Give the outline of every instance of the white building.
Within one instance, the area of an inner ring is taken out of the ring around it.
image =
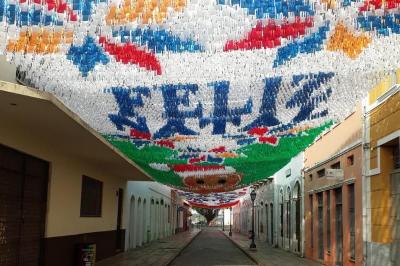
[[[177,231],[183,231],[185,220],[185,216],[184,212],[186,207],[182,200],[171,188],[156,182],[145,182],[135,181],[133,182],[128,182],[127,193],[129,206],[125,209],[130,213],[126,215],[128,225],[126,234],[125,245],[128,249],[132,249],[150,242],[167,237],[173,234]]]
[[[267,242],[270,244],[300,255],[304,255],[303,241],[304,237],[302,228],[303,228],[304,207],[302,198],[303,192],[302,171],[304,163],[304,154],[301,153],[295,157],[285,166],[272,176],[272,181],[266,183],[256,188],[255,213],[255,235],[256,239]],[[243,234],[248,234],[252,227],[252,213],[250,196],[246,195],[237,206],[233,207],[234,224],[233,222],[234,230]]]

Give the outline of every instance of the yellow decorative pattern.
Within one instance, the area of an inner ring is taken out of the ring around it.
[[[124,0],[123,6],[119,8],[114,5],[110,7],[110,9],[106,17],[106,22],[108,25],[119,24],[125,24],[125,23],[138,21],[140,23],[144,24],[148,24],[152,22],[159,24],[165,21],[169,8],[179,12],[186,6],[186,0]]]
[[[68,44],[72,43],[73,39],[73,32],[53,31],[43,29],[39,29],[41,30],[33,31],[31,30],[20,32],[18,40],[10,40],[7,45],[7,52],[16,52],[35,53],[39,54],[54,53],[58,52],[61,44]]]
[[[331,51],[337,51],[341,50],[348,56],[354,60],[363,50],[365,48],[370,44],[371,40],[367,35],[363,34],[356,36],[350,31],[346,27],[343,23],[338,23],[338,25],[336,26],[334,34],[331,37],[327,45],[327,49]]]

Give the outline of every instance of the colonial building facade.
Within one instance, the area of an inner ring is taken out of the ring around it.
[[[366,230],[364,237],[366,249],[365,255],[366,259],[366,265],[379,265],[396,266],[400,264],[400,159],[399,155],[400,149],[399,141],[400,135],[400,96],[399,81],[400,73],[398,72],[390,75],[379,83],[371,91],[365,101],[365,123],[364,146],[365,156],[364,165],[366,178],[364,190],[364,226]]]
[[[304,252],[302,242],[304,237],[302,228],[303,214],[303,206],[302,201],[303,189],[301,172],[303,167],[303,152],[295,157],[284,167],[272,176],[270,180],[256,187],[257,195],[255,202],[255,235],[258,240],[267,242],[272,245],[300,255]],[[247,234],[252,229],[252,208],[251,210],[252,203],[248,195],[240,203],[233,208],[233,215],[234,221],[233,226],[235,231]]]
[[[305,257],[321,262],[326,265],[362,265],[363,258],[362,247],[362,147],[361,143],[362,127],[361,107],[359,106],[347,119],[333,128],[305,150],[304,190],[305,194],[304,204],[305,214]]]

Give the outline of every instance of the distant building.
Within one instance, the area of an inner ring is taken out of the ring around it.
[[[362,224],[362,147],[361,143],[362,133],[362,116],[361,108],[359,105],[355,111],[341,123],[337,125],[318,139],[304,151],[305,164],[304,179],[305,243],[305,257],[321,262],[325,265],[363,265]]]
[[[400,133],[400,88],[398,84],[400,80],[400,73],[399,71],[388,76],[374,87],[370,92],[365,102],[365,131],[363,144],[365,153],[364,168],[365,168],[366,180],[364,190],[364,209],[365,217],[364,222],[365,230],[364,239],[366,248],[365,252],[366,260],[366,265],[377,266],[383,265],[388,266],[396,266],[400,265],[400,147],[399,143]]]
[[[300,255],[303,253],[302,242],[303,237],[302,232],[303,211],[302,196],[303,195],[302,186],[303,153],[302,153],[291,159],[289,163],[272,176],[270,180],[256,187],[255,214],[255,234],[256,238],[262,241]],[[248,194],[238,205],[233,208],[234,223],[233,224],[234,230],[246,234],[251,230],[252,226],[252,203]]]
[[[168,187],[157,182],[139,181],[128,182],[127,190],[129,201],[129,207],[127,235],[125,244],[128,249],[132,249],[153,241],[167,237],[173,234],[177,231],[183,231],[183,222],[180,214],[183,204],[175,191]]]

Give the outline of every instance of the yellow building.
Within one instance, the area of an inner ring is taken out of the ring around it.
[[[365,154],[364,165],[365,180],[364,193],[364,223],[365,229],[364,238],[366,249],[367,265],[399,265],[400,261],[400,163],[399,152],[400,148],[399,144],[400,132],[400,85],[400,71],[399,71],[388,76],[374,87],[370,92],[364,104],[364,150]]]

